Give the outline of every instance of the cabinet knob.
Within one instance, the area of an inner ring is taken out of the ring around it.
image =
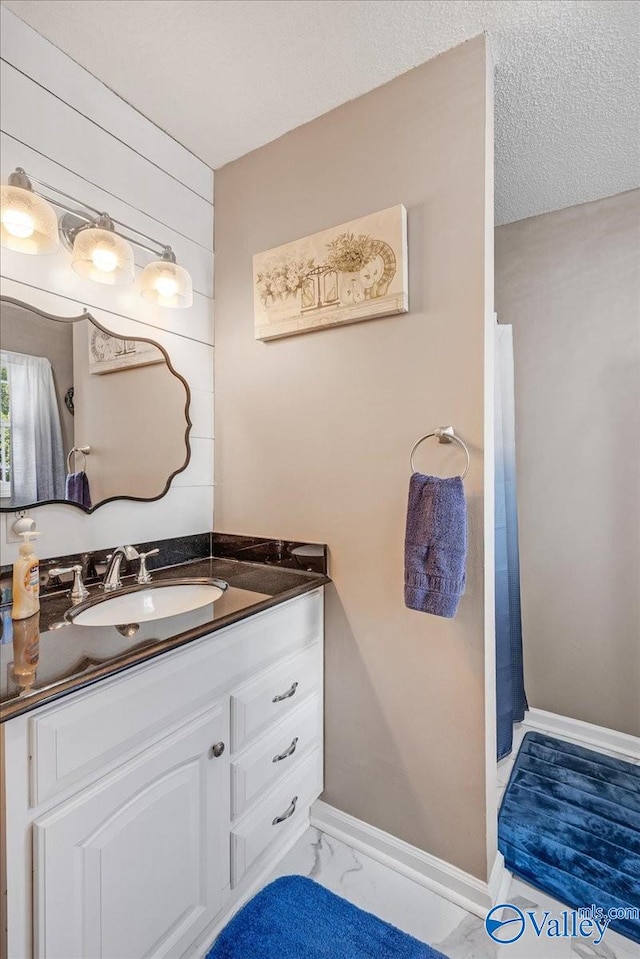
[[[225,744],[223,742],[219,742],[214,744],[212,748],[212,754],[215,758],[219,758],[224,752],[225,748]]]

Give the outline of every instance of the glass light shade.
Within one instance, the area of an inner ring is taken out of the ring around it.
[[[94,281],[109,285],[124,285],[132,282],[134,278],[134,263],[133,250],[128,242],[113,231],[96,227],[89,227],[78,232],[73,243],[72,267],[77,273]]]
[[[46,254],[55,252],[59,245],[57,215],[48,202],[29,189],[13,185],[3,185],[0,189],[0,206],[1,240],[2,246],[16,252],[31,254]]]
[[[141,296],[146,300],[160,306],[170,308],[187,308],[193,305],[193,290],[191,277],[187,270],[170,260],[162,259],[148,264],[144,269],[141,276]]]

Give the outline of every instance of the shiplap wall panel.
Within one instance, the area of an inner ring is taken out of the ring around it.
[[[213,439],[191,437],[191,458],[186,470],[176,476],[172,483],[172,487],[185,487],[206,486],[210,488],[213,484]]]
[[[134,339],[138,337],[151,338],[165,348],[175,369],[186,379],[190,386],[213,394],[214,388],[214,374],[213,367],[214,347],[193,341],[181,335],[158,328],[151,331],[148,326],[135,319],[95,307],[90,309],[90,313],[97,321],[119,337]],[[61,316],[75,316],[82,312],[82,305],[76,299],[63,297],[48,290],[31,287],[13,279],[2,276],[0,280],[0,293],[29,303],[39,308]]]
[[[213,204],[213,179],[209,167],[117,96],[107,87],[5,8],[0,7],[0,49],[2,58],[43,86],[96,124],[105,129],[209,202]]]
[[[211,527],[211,521],[203,523],[203,516],[210,516],[212,508],[212,488],[207,486],[177,487],[173,485],[161,500],[146,503],[124,500],[106,504],[96,513],[88,516],[75,507],[59,504],[39,508],[29,513],[36,517],[41,535],[38,540],[37,552],[40,558],[99,549],[114,545],[137,544],[158,539],[169,538],[205,532]],[[3,542],[3,562],[11,562],[18,549]]]
[[[192,436],[200,438],[214,438],[214,411],[213,394],[191,386],[191,406]]]
[[[112,287],[96,283],[75,273],[71,268],[71,258],[68,251],[61,249],[49,256],[33,257],[3,249],[0,265],[0,273],[26,285],[38,287],[67,298],[72,298],[90,309],[106,309],[137,320],[148,328],[142,335],[151,336],[159,329],[179,334],[207,345],[213,346],[213,314],[212,299],[194,291],[194,304],[188,311],[160,309],[141,298],[139,291],[140,267],[135,268],[136,282],[125,286]]]
[[[208,249],[212,249],[213,225],[213,207],[184,185],[37,84],[3,60],[0,66],[0,112],[3,130],[26,145],[31,146],[138,209],[154,211],[154,216],[162,223],[191,238]]]
[[[175,368],[185,377],[192,391],[192,458],[186,470],[175,479],[167,496],[153,503],[119,502],[108,504],[90,516],[65,504],[39,507],[31,511],[41,532],[38,547],[41,557],[205,531],[213,526],[213,207],[213,172],[44,39],[2,9],[2,96],[0,162],[3,179],[17,165],[174,247],[181,263],[192,273],[196,292],[194,307],[181,312],[154,308],[140,298],[138,285],[111,288],[85,280],[71,270],[69,252],[62,250],[49,257],[22,256],[3,250],[0,292],[60,315],[78,315],[86,306],[100,323],[120,336],[153,338],[165,347]],[[16,517],[2,513],[2,562],[11,562],[18,548],[6,544],[6,528]],[[153,397],[141,397],[153,417]],[[135,256],[140,267],[145,262],[143,253]]]
[[[156,237],[173,248],[179,261],[188,262],[195,290],[208,297],[213,297],[213,257],[211,251],[154,219],[146,213],[136,209],[106,191],[92,186],[93,204],[97,209],[105,209],[112,216],[152,237]],[[81,197],[86,190],[86,181],[46,156],[23,144],[3,131],[0,135],[0,170],[3,183],[16,167],[20,166],[39,179],[55,185],[68,194]],[[134,247],[134,255],[138,265],[145,265],[152,258],[149,254]],[[158,313],[158,322],[176,317],[175,311],[167,310]],[[70,257],[68,251],[64,251],[64,255]]]

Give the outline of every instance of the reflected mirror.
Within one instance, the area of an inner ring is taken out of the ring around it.
[[[164,496],[173,477],[187,466],[189,459],[189,389],[184,379],[174,370],[164,349],[149,339],[125,339],[103,327],[88,313],[70,318],[55,316],[13,298],[1,297],[0,302],[0,377],[1,399],[0,438],[0,511],[14,511],[44,503],[66,502],[88,512],[113,499],[153,500]]]

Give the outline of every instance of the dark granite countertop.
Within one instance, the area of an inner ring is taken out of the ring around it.
[[[230,588],[215,603],[189,612],[143,624],[133,637],[124,637],[113,627],[86,627],[65,624],[63,616],[71,604],[68,591],[41,596],[40,613],[28,620],[11,622],[10,607],[2,607],[2,634],[0,638],[0,723],[214,632],[236,622],[330,582],[325,574],[212,556],[163,569],[154,570],[154,582],[191,577],[219,578],[227,582]],[[14,666],[20,663],[21,685]],[[99,595],[99,587],[90,588],[91,595]],[[128,586],[133,576],[122,581]]]

